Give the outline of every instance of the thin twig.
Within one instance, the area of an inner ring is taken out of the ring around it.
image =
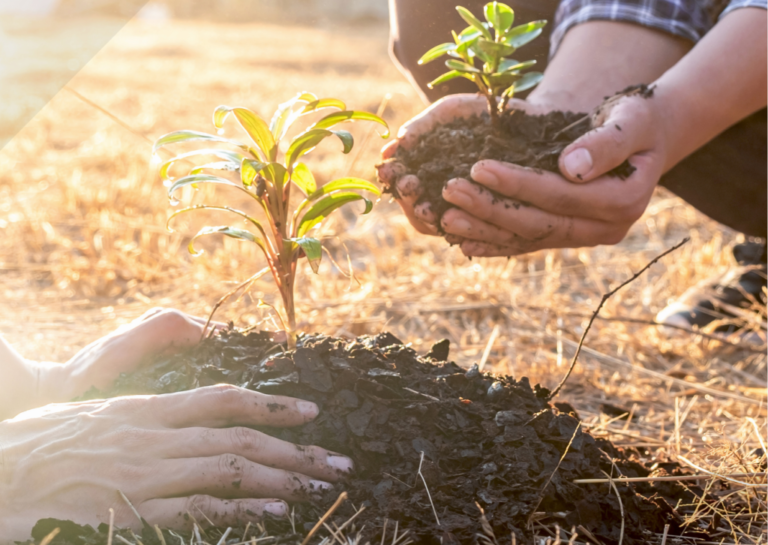
[[[705,480],[719,478],[730,480],[734,478],[756,478],[765,477],[768,473],[763,472],[759,473],[742,473],[718,475],[713,473],[709,474],[697,475],[666,476],[654,477],[625,477],[615,478],[612,480],[619,483],[648,482],[662,482],[667,481],[671,482],[697,480]],[[575,484],[596,484],[609,483],[610,479],[599,479],[578,479],[571,481]],[[758,485],[736,481],[730,481],[747,486],[758,486]]]
[[[662,537],[661,545],[665,545],[666,543],[667,538],[670,526],[669,524],[665,524]]]
[[[112,545],[114,528],[114,524],[115,512],[113,508],[109,508],[109,527],[108,534],[107,545]]]
[[[231,533],[232,529],[231,527],[228,527],[218,542],[217,545],[225,545],[226,543],[226,539],[229,535]]]
[[[321,518],[310,531],[300,545],[307,545],[312,537],[323,525],[338,507],[346,500],[348,496],[346,492],[342,492],[334,503],[329,509]]]
[[[492,350],[494,344],[499,334],[500,330],[499,324],[495,324],[483,353],[480,361],[478,365],[478,369],[481,373],[483,370]]]
[[[618,545],[622,545],[625,529],[625,517],[623,505],[619,492],[615,484],[615,479],[611,478],[606,472],[601,470],[602,473],[608,477],[610,485],[616,495],[619,503],[620,509],[621,521],[620,532],[620,536]]]
[[[238,291],[246,286],[250,287],[250,285],[271,270],[268,266],[264,268],[228,292],[217,301],[209,315],[201,335],[201,341],[207,337],[209,327],[215,314],[222,304]]]
[[[741,481],[735,480],[734,476],[730,475],[723,475],[711,472],[695,464],[683,456],[678,456],[678,458],[693,468],[706,474],[713,478],[720,478],[733,483],[748,487],[761,487],[766,486],[763,484],[748,483]],[[742,477],[765,477],[767,473],[763,472],[762,473],[742,474],[736,475]]]
[[[547,400],[550,401],[556,397],[567,381],[575,367],[586,337],[605,302],[618,291],[638,278],[654,264],[667,255],[676,250],[689,241],[690,237],[686,237],[679,243],[656,257],[630,278],[609,292],[603,295],[601,300],[591,317],[581,337],[569,368],[564,377],[555,389],[551,393]]]
[[[420,477],[425,487],[432,510],[438,527],[440,526],[440,522],[427,484],[426,480],[422,472],[422,467],[425,455],[424,451],[420,451],[420,462],[418,470],[418,474]]]
[[[136,517],[139,521],[139,522],[144,523],[144,520],[126,496],[121,490],[118,490],[118,492],[124,501],[130,508]]]
[[[51,543],[55,537],[59,534],[61,530],[57,527],[47,535],[45,537],[41,542],[40,545],[47,545]]]
[[[161,544],[162,545],[167,545],[162,532],[160,528],[156,523],[154,527],[156,533]]]

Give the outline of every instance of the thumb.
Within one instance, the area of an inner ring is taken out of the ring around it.
[[[637,102],[648,100],[640,97],[631,97],[623,100],[616,104],[604,118],[600,126],[585,134],[564,149],[560,156],[559,167],[562,174],[572,182],[587,182],[605,174],[623,163],[633,155],[648,148],[651,144],[649,136],[649,123],[647,123],[647,111],[644,105]]]

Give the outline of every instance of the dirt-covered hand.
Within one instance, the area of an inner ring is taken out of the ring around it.
[[[292,445],[250,428],[256,426],[287,427],[301,425],[317,417],[317,404],[285,397],[269,396],[225,384],[185,392],[155,396],[134,396],[95,401],[48,405],[0,423],[0,544],[29,540],[31,527],[41,518],[52,517],[95,526],[109,520],[109,509],[114,508],[116,525],[141,529],[141,524],[121,496],[121,491],[147,522],[171,528],[190,528],[194,519],[201,523],[208,520],[222,526],[259,520],[265,512],[282,517],[288,512],[284,500],[303,500],[326,488],[353,466],[349,459],[317,447]]]
[[[448,182],[443,191],[444,199],[458,207],[447,211],[442,218],[442,228],[452,236],[462,238],[461,249],[466,256],[512,256],[549,248],[580,247],[619,243],[632,225],[642,215],[664,170],[666,159],[664,120],[658,102],[638,96],[623,97],[603,110],[594,129],[571,144],[560,154],[559,165],[562,175],[491,160],[480,161],[473,166],[471,173],[474,182],[457,178]],[[607,172],[629,160],[634,170],[626,180]]]

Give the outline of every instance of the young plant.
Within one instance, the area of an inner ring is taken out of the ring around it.
[[[469,25],[460,33],[452,32],[454,41],[437,45],[422,56],[418,63],[425,64],[446,55],[453,57],[444,63],[451,70],[428,84],[430,88],[456,78],[463,77],[475,83],[488,102],[488,109],[493,128],[497,128],[500,115],[515,92],[524,91],[538,84],[544,76],[538,72],[521,73],[535,64],[535,60],[520,62],[509,57],[519,48],[537,38],[546,24],[545,20],[533,21],[513,28],[514,12],[508,5],[494,1],[483,6],[486,22],[482,22],[461,5],[456,8],[460,15]],[[475,63],[476,58],[482,62],[482,66],[478,68]]]
[[[229,187],[248,196],[255,208],[262,210],[261,219],[257,219],[254,213],[241,211],[226,205],[197,205],[175,211],[168,219],[168,228],[175,217],[188,212],[200,210],[222,211],[239,216],[247,228],[232,226],[204,226],[191,240],[188,247],[190,254],[201,255],[194,247],[196,239],[207,235],[218,234],[255,244],[261,249],[282,298],[284,315],[277,311],[287,333],[289,345],[295,345],[296,327],[294,292],[298,259],[305,255],[313,271],[317,274],[323,249],[320,241],[310,236],[311,231],[333,212],[348,203],[361,200],[365,203],[364,215],[371,211],[373,203],[357,192],[362,190],[380,196],[380,190],[368,180],[351,177],[337,179],[318,187],[312,172],[301,159],[327,137],[336,137],[342,142],[344,154],[353,148],[353,137],[348,131],[331,129],[341,122],[357,120],[372,121],[385,126],[384,139],[389,135],[387,124],[378,116],[365,112],[348,110],[343,102],[334,98],[318,98],[313,94],[305,92],[280,105],[269,124],[247,108],[220,106],[214,111],[213,122],[220,135],[225,121],[231,113],[250,138],[250,143],[243,143],[216,135],[187,130],[173,132],[162,137],[154,144],[154,152],[167,145],[193,141],[205,141],[228,146],[200,149],[178,155],[160,165],[160,174],[168,188],[168,196],[173,206],[179,204],[174,195],[183,187],[216,184]],[[324,109],[338,110],[321,118],[292,139],[281,154],[281,145],[290,126],[302,116]],[[199,156],[213,156],[220,160],[193,167],[186,176],[176,179],[169,174],[174,163]],[[290,207],[291,189],[295,186],[304,195],[301,201],[292,211]],[[237,181],[207,172],[222,171],[235,174]]]

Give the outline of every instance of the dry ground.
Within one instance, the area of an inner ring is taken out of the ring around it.
[[[179,127],[210,131],[210,115],[217,104],[243,104],[264,115],[300,89],[342,98],[355,108],[377,111],[386,93],[391,94],[384,116],[395,129],[421,108],[415,93],[387,58],[387,28],[378,24],[317,28],[172,22],[160,24],[132,21],[68,86],[121,119],[131,131],[66,90],[59,93],[0,154],[0,332],[28,357],[64,361],[87,343],[154,306],[171,306],[196,314],[206,314],[219,296],[262,266],[255,251],[231,240],[210,244],[204,257],[191,259],[184,247],[200,220],[181,219],[172,235],[163,228],[170,210],[161,185],[149,166],[150,140]],[[345,263],[344,240],[360,283],[352,282],[325,261],[318,277],[303,266],[297,297],[302,328],[346,337],[387,329],[422,352],[445,336],[452,341],[452,358],[464,366],[480,360],[488,347],[487,367],[553,387],[561,377],[585,322],[601,295],[685,235],[693,240],[609,301],[603,315],[647,320],[693,283],[725,270],[730,263],[727,248],[737,237],[668,193],[660,193],[623,243],[615,247],[541,252],[524,258],[469,261],[443,241],[415,235],[393,203],[381,202],[367,218],[341,214],[321,228],[337,259]],[[739,348],[684,333],[666,336],[647,324],[598,320],[577,370],[560,397],[573,403],[596,434],[608,433],[616,443],[649,447],[648,456],[681,456],[707,470],[739,473],[758,470],[748,452],[764,443],[766,427],[766,359],[764,351]],[[313,162],[323,180],[346,173],[371,178],[381,140],[361,125],[354,128],[359,147],[349,157],[339,154],[334,143],[315,152]],[[719,525],[723,543],[766,543],[766,488],[734,487],[743,500],[744,513],[731,512]],[[248,297],[223,309],[220,315],[240,325],[274,327],[255,299],[274,300],[274,293],[266,279]],[[611,422],[598,408],[604,402],[631,410],[630,422]],[[714,510],[702,504],[699,523],[709,523]],[[721,497],[729,493],[714,484],[707,493]],[[497,324],[498,336],[487,346]]]

